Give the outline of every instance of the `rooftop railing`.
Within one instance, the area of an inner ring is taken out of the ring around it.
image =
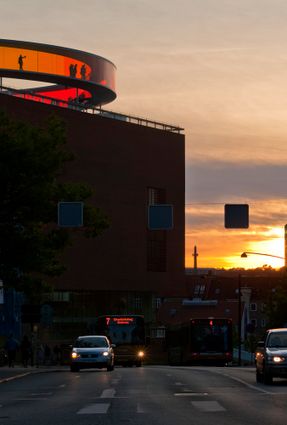
[[[85,113],[100,115],[106,118],[119,120],[143,126],[150,127],[160,130],[181,134],[184,130],[183,128],[176,126],[139,117],[120,113],[103,109],[100,107],[96,107],[85,102],[75,100],[69,101],[59,100],[35,93],[34,91],[14,89],[10,87],[0,86],[0,93],[22,98],[28,100],[35,101],[60,107],[72,109]]]

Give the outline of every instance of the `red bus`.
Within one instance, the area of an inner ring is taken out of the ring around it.
[[[166,341],[168,353],[168,360],[170,365],[197,364],[209,364],[224,365],[232,361],[233,348],[232,333],[232,320],[225,318],[212,318],[200,319],[194,318],[187,322],[175,325],[171,325],[167,330],[166,337]]]
[[[141,366],[145,356],[146,341],[145,334],[145,326],[144,317],[140,315],[105,315],[97,318],[95,330],[97,334],[107,336],[113,345],[115,343],[114,353],[115,351],[115,364],[122,365],[135,365],[139,368]]]

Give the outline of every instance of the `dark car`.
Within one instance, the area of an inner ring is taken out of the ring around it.
[[[106,336],[98,335],[90,335],[86,336],[79,336],[75,341],[72,348],[71,355],[71,362],[70,367],[72,372],[78,371],[82,368],[107,368],[108,371],[112,371],[114,368],[114,350],[113,352],[114,345],[111,344]]]
[[[257,382],[262,382],[265,384],[272,384],[273,380],[273,377],[287,378],[287,328],[279,328],[275,329],[270,329],[266,332],[264,340],[258,342],[255,355],[256,369],[256,378]]]

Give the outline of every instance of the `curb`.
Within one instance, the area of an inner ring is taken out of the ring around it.
[[[32,371],[30,372],[28,372],[20,374],[5,378],[0,379],[0,384],[3,383],[11,381],[16,379],[21,378],[28,375],[33,373]]]
[[[70,371],[67,369],[38,369],[36,370],[32,370],[22,373],[17,374],[13,376],[2,378],[0,380],[0,384],[24,377],[33,374],[45,373],[54,372],[63,372]]]

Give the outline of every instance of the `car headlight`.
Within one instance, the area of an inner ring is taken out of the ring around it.
[[[109,354],[109,352],[108,351],[105,351],[101,354],[104,356],[108,356]]]
[[[72,359],[76,359],[81,357],[81,355],[80,354],[76,352],[72,352],[71,355]]]
[[[276,356],[274,356],[272,360],[276,363],[280,363],[284,361],[286,359],[284,357]]]
[[[143,356],[144,358],[144,352],[143,351],[139,351],[138,353],[138,357],[142,358]]]
[[[268,356],[267,359],[269,362],[280,363],[286,360],[284,359],[286,358],[279,356]]]

